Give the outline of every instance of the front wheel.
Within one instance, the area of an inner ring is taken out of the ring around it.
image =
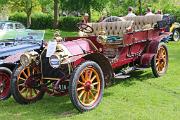
[[[1,67],[0,70],[0,100],[4,100],[8,99],[11,95],[10,87],[11,77],[12,71],[10,69],[3,67]]]
[[[104,77],[101,69],[99,65],[96,63],[92,61],[86,61],[77,67],[74,71],[71,77],[69,85],[69,90],[70,98],[74,106],[81,112],[83,112],[91,110],[98,106],[101,100],[103,95],[104,85]]]
[[[153,57],[151,64],[152,71],[155,77],[159,77],[165,74],[167,70],[168,66],[168,50],[165,44],[166,43],[160,43],[158,47],[156,55]]]
[[[14,98],[18,103],[23,104],[27,104],[35,102],[43,98],[44,94],[44,90],[43,92],[40,88],[40,86],[42,82],[41,78],[40,69],[39,67],[34,67],[30,66],[26,67],[21,66],[15,70],[12,80],[11,89],[12,90],[11,92]]]
[[[176,29],[175,29],[173,33],[173,41],[175,41],[176,42],[180,40],[180,30]]]

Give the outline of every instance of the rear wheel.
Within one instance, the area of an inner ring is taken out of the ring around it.
[[[11,95],[10,86],[11,79],[11,75],[12,73],[10,69],[3,67],[1,67],[0,70],[0,100],[4,100],[8,99]]]
[[[176,41],[176,42],[180,40],[180,30],[176,29],[175,29],[173,33],[173,40]]]
[[[11,86],[12,90],[12,94],[14,98],[18,103],[23,104],[27,104],[35,102],[43,98],[45,92],[40,89],[40,85],[42,82],[41,78],[40,69],[39,67],[32,67],[30,66],[26,67],[20,66],[22,67],[17,68],[15,72],[13,77]]]
[[[155,77],[159,77],[165,74],[167,70],[168,66],[168,50],[165,44],[164,43],[160,43],[158,47],[158,49],[156,55],[153,57],[151,65],[152,70]]]
[[[70,80],[70,84],[69,90],[70,98],[75,107],[81,112],[88,111],[93,109],[98,106],[102,98],[104,87],[104,77],[101,69],[98,64],[92,61],[87,61],[83,63],[76,68],[73,73]]]

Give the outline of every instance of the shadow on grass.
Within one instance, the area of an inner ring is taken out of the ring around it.
[[[18,118],[22,118],[22,119],[26,118],[35,120],[44,119],[48,120],[60,118],[67,118],[69,117],[79,115],[84,113],[82,113],[78,112],[71,102],[69,96],[58,97],[54,97],[46,95],[45,96],[45,97],[41,100],[31,104],[25,105],[18,104],[12,97],[6,101],[0,101],[1,110],[6,112],[5,113],[1,112],[0,111],[0,115],[3,119],[4,118],[10,119],[6,117],[9,116],[11,119],[12,117],[13,116],[18,116]],[[105,93],[104,94],[104,98],[113,94],[111,94],[107,92]]]
[[[136,84],[136,81],[144,81],[148,80],[152,78],[156,78],[154,77],[152,72],[142,71],[135,71],[131,73],[129,78],[123,79],[114,79],[114,83],[113,86],[118,85],[116,84],[120,84],[124,86],[124,87],[128,87],[132,85]],[[165,87],[157,84],[155,83],[146,82],[146,84],[147,84],[154,88],[165,92],[172,95],[173,96],[177,97],[179,100],[180,96],[179,97],[180,93],[180,92],[178,92],[176,91]]]
[[[128,87],[136,83],[134,82],[137,81],[145,81],[149,79],[154,78],[153,74],[151,73],[153,72],[141,71],[135,71],[129,74],[131,76],[129,78],[121,79],[114,79],[113,82],[114,82],[113,86],[118,84],[122,84],[123,86]]]
[[[7,101],[0,102],[1,110],[7,112],[0,114],[0,116],[6,118],[8,114],[12,116],[18,116],[23,119],[27,117],[29,119],[45,119],[47,120],[61,118],[65,118],[78,115],[82,113],[78,112],[71,102],[69,96],[57,97],[52,97],[45,95],[45,97],[41,100],[35,103],[27,105],[21,105],[15,102],[12,98]],[[115,83],[113,85],[121,84],[127,87],[132,85],[135,84],[135,81],[142,81],[147,80],[153,77],[152,73],[150,72],[138,71],[134,71],[136,72],[131,73],[131,77],[126,79],[115,79]],[[103,97],[107,97],[112,95],[114,93],[105,92],[103,96]]]
[[[1,109],[5,113],[1,112],[0,115],[3,118],[7,118],[8,115],[14,116],[18,116],[23,119],[27,117],[29,119],[47,119],[45,120],[56,118],[68,117],[80,114],[81,113],[77,111],[71,102],[69,98],[69,96],[57,97],[53,97],[45,95],[45,97],[41,100],[35,103],[30,104],[26,105],[21,105],[16,102],[15,101],[12,97],[9,100],[5,101],[1,101],[0,105],[1,107]]]

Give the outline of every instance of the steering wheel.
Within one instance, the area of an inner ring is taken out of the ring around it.
[[[78,23],[77,25],[79,30],[85,33],[92,33],[94,31],[92,27],[84,23]]]

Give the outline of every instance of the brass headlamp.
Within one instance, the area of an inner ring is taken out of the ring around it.
[[[21,65],[25,67],[29,66],[32,62],[33,61],[35,61],[39,54],[37,52],[33,51],[25,53],[20,56],[20,61]]]

